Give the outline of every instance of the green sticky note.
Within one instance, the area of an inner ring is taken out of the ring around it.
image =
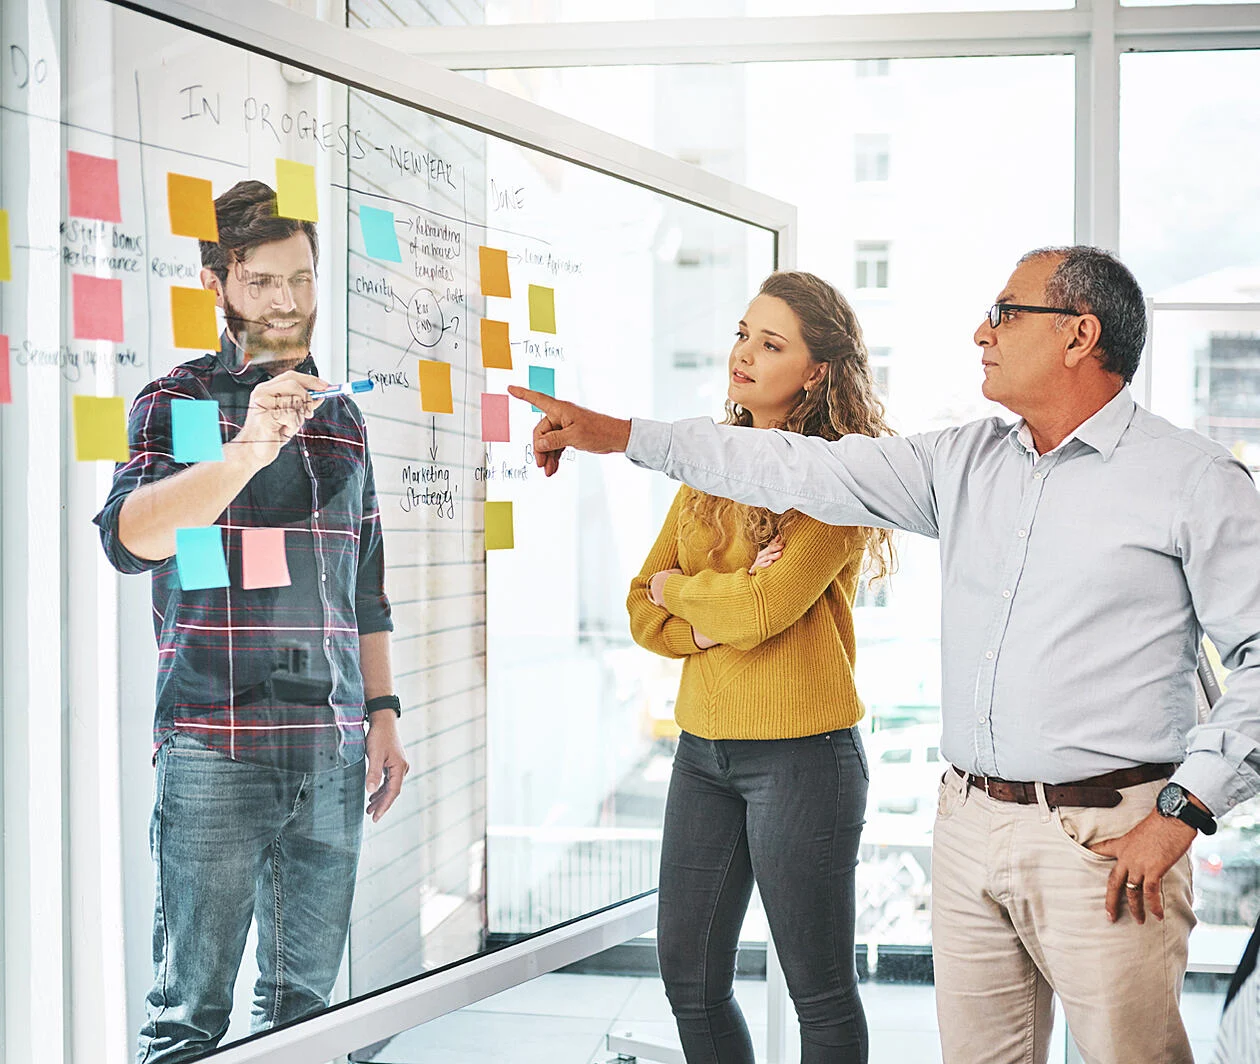
[[[391,211],[364,205],[359,208],[359,220],[366,253],[370,257],[378,260],[398,263],[402,261],[397,235],[395,215]]]
[[[173,399],[171,403],[173,454],[175,461],[188,464],[206,461],[223,461],[223,455],[219,416],[220,412],[219,402],[212,400]]]
[[[107,460],[125,462],[130,458],[127,434],[126,415],[124,400],[121,396],[105,397],[74,395],[73,400],[73,415],[75,430],[75,456],[78,461]]]
[[[314,167],[290,160],[277,158],[275,163],[276,175],[277,216],[314,222],[318,222],[318,209]]]
[[[528,285],[528,298],[530,325],[531,331],[541,332],[553,334],[557,332],[556,326],[554,300],[554,288],[532,285]]]
[[[513,505],[512,501],[486,501],[485,506],[485,549],[514,549]]]
[[[555,368],[535,365],[529,365],[529,389],[554,397],[555,393]],[[541,412],[538,407],[531,405],[531,409],[535,412]]]
[[[0,282],[12,281],[8,210],[0,209]]]
[[[204,527],[182,528],[176,529],[176,562],[181,588],[186,591],[225,587],[230,586],[222,539],[222,530],[219,525]]]

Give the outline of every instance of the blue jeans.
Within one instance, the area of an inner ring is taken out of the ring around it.
[[[847,729],[804,738],[777,740],[704,740],[683,732],[678,745],[666,806],[659,889],[658,951],[661,971],[688,1064],[753,1064],[754,1054],[747,1027],[732,993],[738,940],[755,878],[800,1023],[802,1064],[863,1064],[867,1059],[867,1025],[858,992],[854,951],[855,871],[868,787],[868,769],[857,730]]]
[[[362,834],[365,762],[316,773],[293,772],[232,760],[179,733],[159,748],[150,841],[157,876],[153,936],[154,984],[146,999],[147,1020],[139,1035],[138,1064],[167,1064],[194,1059],[218,1045],[228,1027],[234,986],[251,920],[257,918],[259,979],[255,987],[251,1026],[254,1031],[293,1020],[326,1006],[345,948]]]

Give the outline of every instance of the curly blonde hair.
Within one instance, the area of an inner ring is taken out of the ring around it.
[[[834,441],[849,432],[875,436],[894,434],[884,419],[884,404],[877,396],[860,325],[850,304],[831,284],[808,272],[782,271],[771,274],[761,285],[758,294],[776,297],[788,305],[799,322],[802,337],[813,361],[828,367],[821,384],[803,392],[785,418],[772,427]],[[715,531],[716,539],[708,554],[713,561],[729,546],[733,535],[739,535],[756,553],[781,534],[785,536],[800,515],[795,509],[779,515],[765,508],[753,507],[692,490],[684,503],[683,513]],[[870,528],[864,530],[868,570],[872,582],[885,578],[895,570],[896,556],[890,530]],[[728,398],[725,424],[753,426],[752,415]]]

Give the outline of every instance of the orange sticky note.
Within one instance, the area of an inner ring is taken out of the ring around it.
[[[534,331],[555,334],[556,330],[554,299],[554,288],[532,285],[528,285],[528,300],[530,324],[530,329]]]
[[[418,372],[422,411],[437,413],[453,413],[453,402],[451,386],[451,368],[449,363],[420,359]]]
[[[481,409],[482,441],[487,442],[510,442],[509,395],[503,394],[483,393],[481,397]]]
[[[241,531],[242,555],[242,587],[247,590],[291,586],[291,579],[288,567],[285,546],[285,528],[249,528]]]
[[[481,352],[482,363],[485,368],[512,369],[512,358],[508,323],[482,318],[480,326]]]
[[[122,280],[117,278],[104,278],[83,274],[74,274],[72,278],[73,308],[73,334],[75,339],[123,342],[123,321]]]
[[[117,160],[71,151],[67,151],[68,215],[113,222],[121,222]]]
[[[211,181],[176,173],[170,171],[167,176],[168,210],[172,235],[186,236],[217,243],[219,237]]]
[[[10,343],[7,335],[0,334],[0,404],[12,403],[10,359]]]
[[[0,282],[12,281],[8,214],[7,210],[0,209]]]
[[[122,396],[100,397],[84,395],[73,395],[73,414],[75,429],[75,457],[79,461],[110,460],[124,462],[129,459],[125,406]]]
[[[214,292],[205,289],[171,286],[171,312],[173,332],[173,343],[176,348],[192,348],[202,350],[217,350],[220,345],[215,313],[216,299]]]
[[[486,501],[485,506],[485,550],[514,549],[513,503],[509,501]]]
[[[275,164],[276,174],[277,212],[278,216],[314,222],[318,222],[318,209],[314,167],[290,160],[277,158]]]
[[[480,283],[483,295],[507,297],[511,296],[507,251],[480,245],[479,249]]]

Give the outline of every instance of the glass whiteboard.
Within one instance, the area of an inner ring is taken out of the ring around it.
[[[1,407],[5,501],[59,491],[62,545],[63,649],[69,673],[92,663],[92,682],[67,683],[67,747],[98,750],[99,775],[70,782],[69,846],[116,850],[120,933],[100,964],[122,976],[115,993],[130,1046],[144,1018],[154,924],[152,720],[157,659],[147,575],[117,576],[105,564],[91,519],[110,489],[111,463],[76,461],[75,396],[131,400],[152,381],[205,352],[174,347],[171,288],[201,286],[198,241],[172,232],[168,174],[206,179],[217,197],[243,178],[277,183],[277,159],[309,166],[319,223],[318,313],[311,348],[321,374],[335,382],[372,379],[375,389],[356,398],[370,439],[393,621],[393,667],[409,773],[397,803],[379,823],[365,822],[346,951],[333,1000],[369,993],[655,888],[660,796],[653,791],[664,703],[677,674],[631,644],[623,601],[673,492],[625,463],[577,456],[570,474],[544,485],[527,442],[536,414],[506,395],[507,383],[549,383],[560,396],[604,409],[669,418],[720,412],[727,335],[776,259],[776,232],[595,169],[105,0],[5,6],[0,145],[13,279],[0,282],[0,333],[9,339],[12,404]],[[254,939],[240,963],[226,1044],[248,1032]],[[118,316],[106,339],[81,339],[86,312]],[[85,306],[83,277],[106,282],[104,302]],[[6,579],[25,564],[6,538]],[[424,381],[449,382],[449,397],[420,393]],[[58,436],[44,453],[40,432]]]

